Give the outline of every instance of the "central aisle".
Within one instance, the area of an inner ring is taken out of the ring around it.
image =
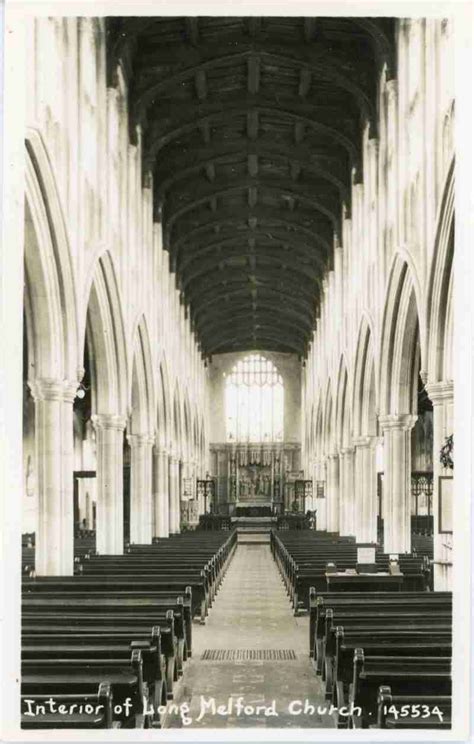
[[[268,544],[238,546],[205,625],[193,625],[193,657],[186,665],[176,702],[190,704],[189,716],[192,720],[191,726],[214,728],[251,726],[262,727],[333,727],[330,717],[318,715],[317,706],[326,706],[323,693],[308,656],[308,616],[294,618],[284,586]],[[292,658],[284,660],[208,660],[202,658],[203,653],[216,650],[234,651],[289,651]],[[234,702],[240,697],[247,706],[271,706],[274,700],[277,716],[249,710],[238,715]],[[316,713],[289,714],[288,706],[293,700],[295,711],[302,711],[306,700],[315,707]],[[216,706],[228,706],[229,698],[233,699],[234,707],[221,716],[212,707],[214,701]],[[172,727],[180,727],[182,723],[180,716],[173,716]]]

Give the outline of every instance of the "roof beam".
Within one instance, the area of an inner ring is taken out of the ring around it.
[[[199,36],[198,17],[186,17],[185,22],[186,32],[188,39],[193,46],[197,46],[199,42]]]
[[[273,160],[300,164],[307,172],[333,183],[340,192],[342,199],[349,201],[349,168],[346,175],[341,167],[340,159],[331,156],[327,151],[319,153],[313,149],[305,146],[285,145],[275,142],[266,142],[261,139],[253,144],[243,137],[239,139],[219,141],[213,137],[212,147],[193,149],[189,155],[174,156],[168,160],[160,161],[160,167],[155,174],[156,178],[157,194],[162,195],[181,179],[189,182],[189,176],[200,171],[210,162],[216,165],[222,162],[227,162],[234,156],[240,158],[247,156],[248,170],[250,176],[255,178],[258,174],[258,163],[259,157],[264,157],[268,160]]]
[[[177,266],[178,271],[185,276],[186,272],[201,267],[206,260],[206,255],[214,255],[222,250],[226,251],[228,256],[238,255],[242,249],[242,244],[249,240],[250,234],[254,240],[260,239],[257,248],[259,255],[274,255],[283,250],[282,245],[290,252],[293,259],[306,263],[319,269],[320,273],[325,273],[326,266],[320,255],[320,252],[316,246],[307,242],[293,232],[287,232],[279,228],[267,228],[263,225],[260,229],[246,233],[236,235],[234,229],[231,237],[208,242],[201,246],[193,245],[192,251],[187,251]],[[270,246],[261,243],[262,238],[270,242]]]
[[[309,43],[313,41],[315,36],[316,22],[316,18],[306,17],[304,20],[304,36],[305,42]]]
[[[300,72],[298,92],[299,97],[304,99],[308,94],[311,87],[312,77],[311,71],[306,68],[302,68]]]
[[[258,94],[260,85],[260,58],[256,55],[251,55],[247,61],[248,77],[248,81],[247,85],[249,94],[254,95]]]
[[[277,115],[279,119],[286,118],[289,125],[299,124],[303,135],[305,127],[309,130],[325,137],[346,151],[352,164],[359,162],[358,137],[360,132],[354,128],[354,139],[349,138],[343,128],[338,128],[339,122],[334,119],[335,114],[326,107],[307,106],[300,101],[289,100],[279,103],[269,99],[252,99],[234,100],[227,105],[212,103],[180,107],[180,119],[168,122],[166,129],[153,126],[149,129],[146,138],[146,167],[153,167],[158,152],[184,135],[192,133],[196,128],[209,127],[211,122],[216,126],[228,125],[234,118],[247,116],[248,137],[255,140],[258,132],[258,114],[262,113],[270,117]],[[328,122],[320,119],[323,112]],[[303,138],[296,137],[297,145]]]
[[[198,99],[202,102],[206,100],[207,96],[207,87],[206,72],[203,70],[197,70],[195,77],[195,86]]]
[[[253,211],[261,224],[270,223],[266,229],[270,230],[275,226],[283,226],[292,231],[296,235],[304,236],[311,242],[321,246],[328,255],[332,249],[332,243],[327,241],[323,236],[323,228],[328,226],[321,223],[315,224],[310,228],[302,224],[301,220],[287,213],[275,211],[259,206]],[[181,232],[173,241],[171,248],[175,254],[189,240],[195,241],[198,235],[213,230],[215,226],[231,225],[241,225],[246,223],[245,214],[237,215],[234,209],[224,208],[219,211],[219,217],[208,218],[199,225]]]

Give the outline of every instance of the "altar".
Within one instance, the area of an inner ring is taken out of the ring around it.
[[[237,502],[236,504],[234,513],[236,517],[269,517],[273,516],[273,507],[271,502],[258,502],[260,503],[252,502]]]

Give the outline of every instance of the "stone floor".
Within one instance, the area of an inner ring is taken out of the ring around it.
[[[284,586],[268,545],[239,545],[233,558],[210,613],[205,626],[193,625],[193,657],[186,665],[185,673],[180,683],[176,703],[182,708],[170,717],[170,727],[191,727],[223,728],[227,727],[318,728],[335,726],[329,716],[318,713],[317,706],[326,707],[321,685],[316,677],[308,656],[308,616],[294,618]],[[201,658],[206,649],[248,650],[294,650],[296,660],[278,661],[208,661]],[[246,708],[242,711],[238,706],[239,697]],[[303,710],[306,702],[316,710]],[[290,713],[291,703],[295,714]]]

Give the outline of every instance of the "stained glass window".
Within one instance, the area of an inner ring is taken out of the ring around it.
[[[283,440],[283,424],[284,394],[282,378],[274,364],[261,355],[253,354],[241,360],[236,364],[226,380],[225,399],[227,431],[227,441],[247,442],[274,442]]]

